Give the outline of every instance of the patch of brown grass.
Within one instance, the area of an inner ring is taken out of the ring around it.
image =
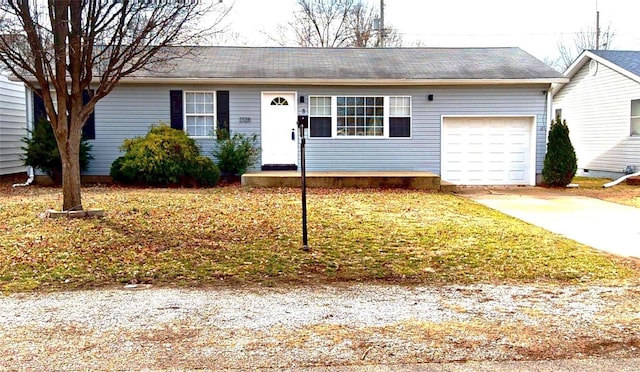
[[[279,282],[390,281],[431,283],[524,282],[581,282],[622,281],[639,277],[633,262],[609,256],[454,195],[402,190],[310,190],[308,197],[310,253],[301,250],[300,193],[295,189],[246,189],[236,186],[208,189],[143,189],[108,187],[84,188],[84,207],[106,209],[106,218],[41,220],[37,214],[61,204],[60,189],[35,187],[0,190],[0,290],[13,291],[82,288],[128,283],[151,283],[163,285],[210,285],[222,283],[259,283],[274,285]]]
[[[600,199],[608,201],[640,208],[640,186],[631,186],[623,182],[615,186],[608,188],[603,188],[604,184],[612,181],[611,179],[595,178],[577,177],[572,181],[580,186],[578,188],[568,189],[565,191],[571,194],[586,196]]]

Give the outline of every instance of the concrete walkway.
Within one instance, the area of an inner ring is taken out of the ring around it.
[[[622,256],[640,258],[640,209],[587,197],[568,195],[550,190],[534,187],[512,187],[510,188],[484,188],[462,190],[461,194],[491,208],[597,249]]]

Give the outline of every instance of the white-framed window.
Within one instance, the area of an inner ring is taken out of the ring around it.
[[[640,137],[640,99],[635,100],[631,100],[630,126],[630,136],[636,137]]]
[[[216,93],[211,91],[186,91],[184,100],[185,104],[185,130],[187,134],[192,137],[209,137],[215,135],[215,120],[216,116],[215,107],[215,101]]]
[[[351,138],[382,138],[411,137],[411,115],[412,109],[410,96],[390,96],[364,95],[362,96],[310,96],[309,103],[310,137]]]
[[[411,97],[407,96],[395,96],[393,97],[389,97],[389,137],[411,137]]]
[[[380,96],[338,96],[336,100],[336,106],[337,110],[336,119],[336,136],[341,137],[382,137],[385,135],[384,126],[384,117],[385,113],[384,104],[384,97]]]
[[[332,96],[311,96],[309,99],[309,113],[310,135],[312,137],[332,137]]]

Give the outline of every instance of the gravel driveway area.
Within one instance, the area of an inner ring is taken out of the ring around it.
[[[289,286],[273,288],[250,287],[191,289],[154,288],[115,289],[39,294],[13,294],[0,299],[0,370],[153,369],[216,369],[295,368],[321,366],[422,363],[431,362],[517,360],[530,360],[595,357],[630,358],[638,356],[640,344],[640,286],[579,286],[533,285],[403,286],[395,285],[346,284],[330,286],[303,287]]]

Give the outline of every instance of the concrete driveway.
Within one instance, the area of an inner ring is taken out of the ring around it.
[[[472,188],[462,189],[460,194],[498,211],[517,218],[597,249],[622,256],[640,258],[640,209],[587,197],[568,195],[557,191],[536,187],[502,187],[498,188]]]

